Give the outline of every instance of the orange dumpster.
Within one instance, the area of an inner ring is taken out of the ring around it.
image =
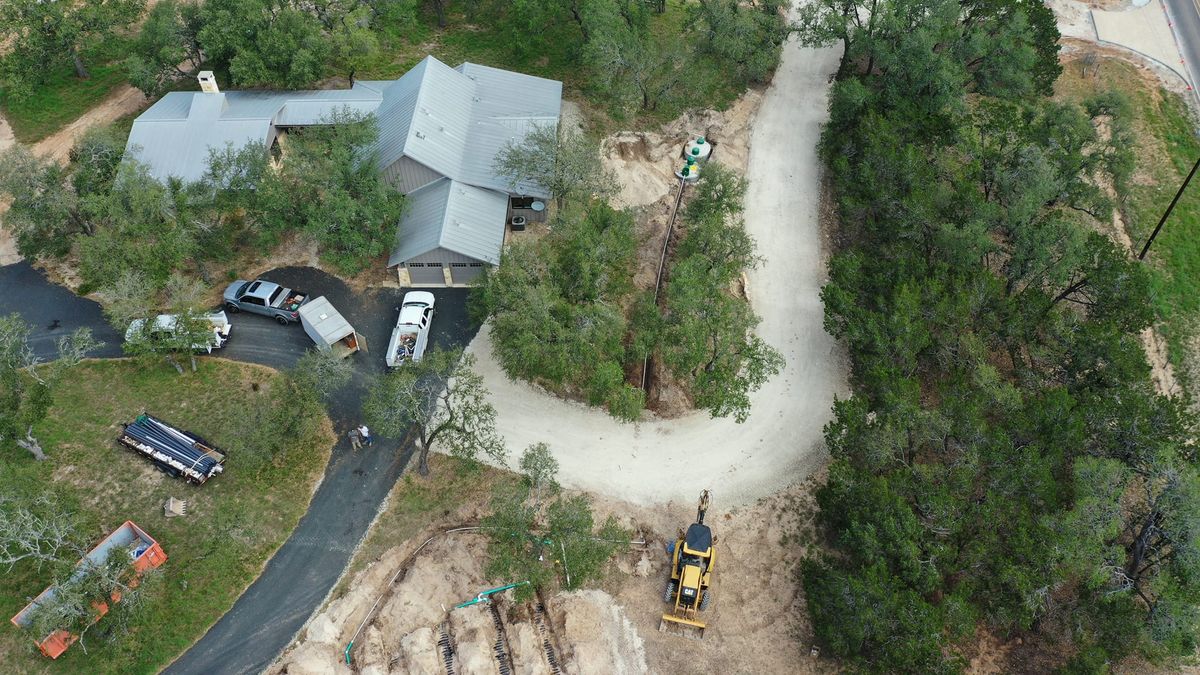
[[[86,573],[85,562],[102,563],[113,551],[124,550],[131,556],[133,569],[138,576],[147,570],[159,567],[167,560],[167,556],[157,541],[130,520],[125,523],[107,536],[78,563],[72,579]],[[35,642],[42,653],[53,659],[58,658],[72,644],[78,640],[78,636],[63,630],[57,630]],[[30,625],[34,609],[54,597],[56,586],[50,586],[10,619],[17,627],[26,628]],[[109,612],[108,601],[98,600],[92,605],[96,612],[92,622],[96,622]],[[120,593],[114,592],[110,600],[115,603],[120,601]],[[137,577],[129,585],[136,585]]]

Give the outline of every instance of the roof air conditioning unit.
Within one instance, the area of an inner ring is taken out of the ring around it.
[[[527,222],[527,218],[524,216],[514,216],[511,218],[510,225],[511,231],[520,232],[525,230]]]

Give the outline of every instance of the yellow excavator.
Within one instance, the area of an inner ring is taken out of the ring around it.
[[[681,529],[672,550],[671,576],[667,583],[663,601],[673,606],[672,611],[664,614],[660,623],[660,632],[672,627],[681,629],[685,635],[693,631],[696,638],[702,638],[706,623],[699,620],[699,612],[707,609],[711,599],[710,585],[715,559],[715,539],[709,527],[703,523],[710,499],[709,490],[704,490],[700,497],[696,521],[688,527],[686,533]]]

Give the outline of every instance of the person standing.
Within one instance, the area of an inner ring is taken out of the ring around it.
[[[361,436],[362,441],[365,445],[369,447],[373,444],[373,439],[370,434],[369,429],[365,424],[359,425],[358,431]]]
[[[352,428],[348,434],[352,449],[356,451],[362,447],[362,435],[359,428]]]

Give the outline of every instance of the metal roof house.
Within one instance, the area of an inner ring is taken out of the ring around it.
[[[559,124],[562,83],[467,62],[453,69],[430,55],[395,81],[356,81],[350,89],[294,92],[219,91],[209,72],[201,73],[202,92],[169,92],[134,121],[125,154],[147,165],[154,177],[197,181],[205,175],[210,151],[257,142],[270,149],[286,129],[326,123],[339,111],[374,115],[380,131],[375,153],[383,175],[409,199],[398,227],[397,244],[387,264],[398,268],[402,285],[437,285],[470,283],[485,267],[498,263],[507,221],[517,216],[530,220],[542,219],[547,192],[533,183],[514,186],[492,169],[498,152],[510,141],[518,141],[537,126]]]

